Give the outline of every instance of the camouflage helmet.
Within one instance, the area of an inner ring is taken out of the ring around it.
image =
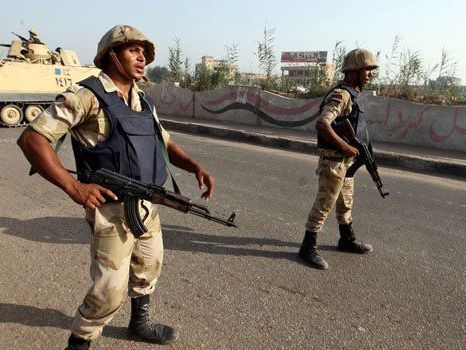
[[[38,36],[38,32],[34,29],[30,29],[28,32],[33,36]]]
[[[342,72],[344,72],[364,69],[367,68],[371,69],[375,69],[379,67],[376,57],[369,51],[364,49],[356,49],[351,51],[345,56],[342,67]]]
[[[140,43],[144,46],[145,50],[146,65],[154,61],[155,55],[155,48],[153,43],[149,40],[139,31],[133,27],[126,25],[117,25],[108,31],[101,39],[98,44],[97,53],[94,59],[95,66],[102,69],[103,67],[103,62],[106,55],[110,49],[122,44],[131,43]]]

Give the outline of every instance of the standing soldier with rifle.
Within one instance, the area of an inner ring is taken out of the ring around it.
[[[316,173],[319,177],[317,196],[307,219],[305,236],[299,251],[299,256],[313,267],[320,269],[328,269],[328,264],[317,252],[317,238],[329,213],[336,203],[336,215],[339,225],[340,237],[337,248],[341,251],[364,254],[373,250],[371,246],[356,240],[352,225],[352,218],[351,211],[353,203],[353,193],[354,181],[353,177],[347,177],[347,171],[360,152],[357,147],[348,140],[338,128],[339,123],[348,120],[358,137],[367,135],[366,126],[362,108],[358,103],[357,98],[363,86],[369,83],[373,75],[373,70],[379,67],[375,57],[371,52],[361,49],[357,49],[348,53],[344,59],[342,70],[344,74],[344,80],[331,89],[324,98],[320,108],[320,115],[316,122],[316,129],[318,133],[318,145],[320,152],[320,158]]]
[[[125,25],[117,25],[106,33],[100,41],[94,62],[103,72],[97,77],[87,78],[58,97],[52,105],[30,124],[20,137],[18,143],[33,167],[45,178],[65,191],[77,203],[86,207],[86,219],[92,228],[91,245],[91,276],[93,283],[73,319],[67,350],[88,349],[91,341],[95,340],[121,307],[128,294],[131,299],[131,318],[128,328],[129,337],[155,343],[167,343],[176,340],[178,336],[175,328],[151,322],[149,318],[149,301],[162,268],[163,249],[161,227],[156,205],[146,200],[139,200],[138,209],[143,218],[142,230],[137,235],[132,232],[125,219],[123,198],[118,198],[114,192],[96,183],[86,183],[84,175],[103,169],[130,179],[159,186],[163,185],[168,176],[167,167],[168,162],[195,175],[200,188],[207,187],[201,198],[207,199],[211,197],[214,187],[214,178],[170,138],[168,133],[160,125],[152,102],[134,83],[143,77],[145,66],[154,60],[155,50],[153,43],[135,28]],[[61,164],[50,144],[57,142],[69,132],[72,136],[72,144],[80,181],[75,180]],[[135,189],[145,189],[141,186]]]

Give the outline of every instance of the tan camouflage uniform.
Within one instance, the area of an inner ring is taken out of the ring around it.
[[[318,190],[314,204],[308,216],[306,226],[306,230],[317,233],[320,232],[325,221],[333,207],[336,203],[336,217],[339,224],[347,224],[352,222],[351,212],[353,201],[354,178],[345,178],[346,171],[354,158],[350,157],[344,157],[339,151],[327,149],[320,149],[320,157],[316,173],[319,177],[318,184]],[[340,89],[335,89],[327,97],[321,114],[317,120],[329,125],[339,116],[344,116],[351,113],[352,104],[350,95],[346,90]]]
[[[144,202],[150,213],[144,224],[150,229],[138,239],[134,238],[124,220],[123,203],[104,204],[95,209],[86,208],[86,219],[92,230],[90,251],[91,257],[90,273],[93,283],[77,312],[71,327],[72,333],[86,340],[93,340],[99,336],[104,326],[109,323],[128,296],[136,297],[152,293],[161,271],[163,258],[163,245],[160,221],[156,206],[149,202]],[[59,96],[55,102],[30,124],[33,129],[44,136],[52,143],[68,132],[76,139],[88,147],[92,147],[106,139],[109,134],[110,124],[94,94],[88,89],[78,86],[74,86]],[[141,111],[140,95],[145,94],[134,84],[131,90],[131,109]],[[112,81],[105,73],[100,73],[99,78],[106,92],[116,91],[122,98],[123,96]],[[166,145],[170,135],[162,128],[162,136]],[[158,118],[154,108],[154,118]]]

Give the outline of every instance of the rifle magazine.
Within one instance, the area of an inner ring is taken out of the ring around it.
[[[139,199],[135,197],[130,197],[125,200],[124,205],[124,209],[125,219],[127,224],[130,229],[131,233],[137,238],[138,238],[148,231],[147,227],[144,224],[140,216],[139,209]]]

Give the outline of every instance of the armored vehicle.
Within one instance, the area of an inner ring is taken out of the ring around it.
[[[50,51],[46,45],[40,41],[35,31],[30,30],[30,39],[14,33],[20,40],[14,40],[9,44],[0,44],[0,45],[9,49],[6,57],[0,60],[0,124],[7,126],[16,126],[23,125],[31,121],[41,113],[55,98],[57,94],[64,91],[71,85],[92,75],[98,75],[100,69],[89,65],[81,65],[75,51],[58,48],[54,51]]]

